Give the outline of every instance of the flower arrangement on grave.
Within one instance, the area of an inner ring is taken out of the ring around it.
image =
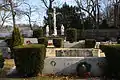
[[[48,43],[49,46],[54,44],[52,44],[52,43]]]
[[[32,41],[28,40],[27,39],[26,44],[31,44],[31,42]]]

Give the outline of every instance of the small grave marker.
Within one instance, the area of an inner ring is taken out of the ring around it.
[[[24,38],[24,44],[37,44],[38,42],[37,38]]]

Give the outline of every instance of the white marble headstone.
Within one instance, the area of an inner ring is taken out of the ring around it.
[[[25,43],[26,45],[29,40],[31,44],[37,44],[38,42],[37,38],[24,38],[24,45]]]

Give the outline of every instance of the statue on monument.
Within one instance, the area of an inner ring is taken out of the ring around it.
[[[61,28],[61,35],[64,35],[64,27],[62,23]]]
[[[49,35],[49,26],[47,24],[46,29],[46,37],[50,36]]]

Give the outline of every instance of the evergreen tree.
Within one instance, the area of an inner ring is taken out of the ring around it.
[[[14,29],[12,33],[12,43],[11,47],[16,47],[14,46],[22,45],[24,41],[24,39],[21,35],[18,27],[14,27]]]

